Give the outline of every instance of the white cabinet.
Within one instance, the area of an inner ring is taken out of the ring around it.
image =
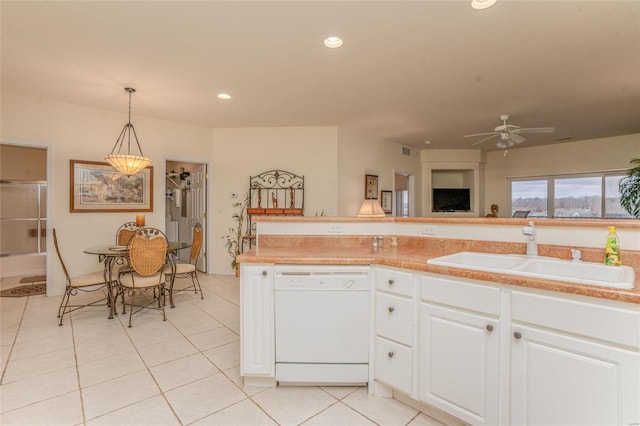
[[[640,357],[638,353],[640,334],[640,311],[598,304],[576,299],[524,292],[515,290],[512,295],[512,313],[513,317],[511,347],[511,423],[521,425],[559,424],[566,425],[627,425],[637,423],[640,418]]]
[[[421,401],[438,408],[470,424],[498,424],[500,372],[500,288],[430,276],[421,276],[420,334],[419,345],[419,397]]]
[[[247,378],[253,377],[272,378],[275,385],[274,297],[273,286],[273,265],[249,265],[241,264],[240,293],[240,313],[241,373],[247,384]]]
[[[376,289],[374,314],[375,318],[375,379],[384,383],[407,394],[411,395],[414,386],[413,359],[415,313],[413,299],[413,274],[392,269],[377,267],[376,272]]]

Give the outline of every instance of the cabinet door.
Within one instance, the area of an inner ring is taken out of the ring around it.
[[[269,377],[275,377],[274,312],[273,291],[272,265],[241,265],[240,293],[241,363],[241,375],[257,375]]]
[[[421,400],[471,424],[498,424],[499,392],[499,321],[494,318],[423,303],[421,309],[419,393]]]
[[[640,375],[640,358],[637,352],[629,351],[603,344],[577,338],[563,334],[514,324],[511,351],[511,423],[515,425],[623,425],[636,424],[640,418],[640,391],[637,386]]]

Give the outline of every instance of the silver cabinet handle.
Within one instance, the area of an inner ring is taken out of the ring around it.
[[[521,339],[522,335],[520,332],[517,331],[513,333],[514,338],[517,339]]]
[[[266,277],[267,275],[267,271],[265,270],[263,271],[262,272],[262,276]]]
[[[494,330],[494,326],[491,324],[487,324],[486,326],[486,330],[490,332],[492,332]]]
[[[394,352],[388,352],[388,356],[389,358],[393,358],[394,354]]]
[[[395,309],[394,307],[388,307],[388,311],[389,313],[393,313]]]
[[[394,279],[389,279],[388,282],[389,285],[394,285],[395,281]]]

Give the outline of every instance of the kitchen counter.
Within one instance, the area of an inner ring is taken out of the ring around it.
[[[296,239],[295,237],[285,245],[282,239],[279,243],[260,245],[259,250],[254,249],[238,256],[239,263],[255,263],[329,265],[381,265],[406,269],[422,272],[428,272],[517,286],[579,295],[631,303],[640,304],[640,274],[637,269],[634,289],[619,289],[524,277],[507,274],[491,273],[467,269],[428,265],[426,260],[468,249],[461,247],[453,250],[451,245],[440,244],[436,247],[426,248],[408,242],[396,248],[386,247],[375,249],[361,243],[366,241],[369,245],[370,238],[354,237],[352,246],[345,246],[344,242],[321,245],[316,242],[312,244],[304,243],[309,238]],[[540,255],[553,255],[554,247],[540,247]],[[520,246],[509,251],[509,247],[500,247],[501,252],[521,253]],[[483,247],[476,247],[476,251],[493,251],[491,250],[478,250]],[[487,242],[490,246],[495,243]]]

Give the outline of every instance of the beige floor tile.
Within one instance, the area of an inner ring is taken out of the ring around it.
[[[59,326],[55,316],[49,319],[48,319],[46,324],[27,324],[23,321],[22,323],[16,337],[16,342],[20,342],[32,340],[36,340],[45,338],[58,337],[63,338],[71,336],[72,328],[67,326]]]
[[[240,342],[233,342],[228,344],[217,347],[204,352],[204,355],[208,357],[220,370],[224,370],[241,365],[240,364]]]
[[[219,373],[219,370],[215,367],[211,361],[201,354],[197,353],[192,355],[161,364],[151,368],[151,372],[164,392],[209,376]]]
[[[400,424],[405,425],[418,413],[418,411],[392,398],[382,398],[368,395],[366,387],[353,393],[341,401],[380,425],[396,425]]]
[[[147,346],[142,347],[138,349],[142,358],[147,366],[151,367],[191,355],[198,352],[197,348],[183,336],[179,335],[174,338],[173,339]]]
[[[221,374],[216,375],[205,378],[170,391],[165,393],[167,399],[179,417],[183,424],[188,424],[205,417],[247,398],[228,378]]]
[[[240,374],[240,366],[238,366],[222,371],[222,373],[228,377],[232,381],[245,393],[250,396],[252,396],[270,389],[265,387],[248,387],[244,386],[244,380]]]
[[[180,425],[179,421],[171,410],[165,399],[162,396],[158,395],[101,416],[91,420],[86,423],[87,426],[111,426],[116,425],[129,426],[155,426],[160,425],[165,426]]]
[[[304,425],[323,426],[363,426],[374,425],[376,424],[351,408],[339,402],[338,402],[302,424]]]
[[[362,389],[362,387],[338,386],[330,386],[326,387],[321,387],[321,389],[327,392],[339,400],[344,398],[358,390]]]
[[[84,363],[96,360],[108,358],[120,354],[132,351],[134,347],[131,342],[124,333],[112,337],[101,339],[99,334],[89,340],[78,342],[76,345],[76,355],[79,363]]]
[[[38,376],[2,385],[0,393],[0,409],[5,412],[71,392],[78,390],[78,385],[76,367],[69,367]]]
[[[193,423],[191,425],[213,425],[236,426],[258,425],[262,426],[277,425],[274,421],[250,400],[245,400],[238,403]]]
[[[222,326],[222,324],[203,311],[200,310],[189,302],[177,306],[172,311],[171,322],[183,335],[188,336],[208,330],[217,328]]]
[[[89,420],[107,413],[149,398],[160,393],[160,391],[155,382],[148,371],[144,370],[139,372],[94,385],[83,390],[83,399],[86,419]]]
[[[187,337],[199,350],[204,351],[233,342],[238,341],[240,336],[227,328],[220,325],[220,327],[207,330],[196,334],[190,335]]]
[[[162,318],[155,317],[151,318],[148,316],[143,318],[139,318],[140,322],[136,320],[131,328],[128,328],[128,319],[119,318],[125,327],[126,331],[134,345],[139,348],[156,344],[182,337],[181,333],[177,330],[170,321],[162,321]],[[151,313],[157,314],[156,311]]]
[[[445,426],[444,424],[422,413],[421,413],[415,417],[408,425],[409,426]]]
[[[3,383],[9,383],[35,376],[70,367],[75,367],[76,363],[74,350],[73,346],[52,352],[47,352],[13,361],[11,357],[3,378]]]
[[[85,388],[120,377],[128,375],[145,369],[145,366],[137,351],[130,351],[109,357],[83,363],[78,365],[78,370],[81,388]]]
[[[252,398],[260,407],[268,413],[281,425],[297,425],[311,418],[336,402],[336,399],[325,392],[316,387],[275,387],[260,393]]]
[[[7,413],[0,414],[0,424],[4,426],[21,425],[21,426],[30,425],[64,426],[81,424],[83,420],[82,415],[82,408],[79,390],[65,394],[14,410]]]
[[[67,348],[73,348],[74,344],[72,335],[70,333],[66,333],[60,336],[56,335],[37,339],[25,340],[18,342],[14,345],[11,356],[12,361],[56,351]]]

